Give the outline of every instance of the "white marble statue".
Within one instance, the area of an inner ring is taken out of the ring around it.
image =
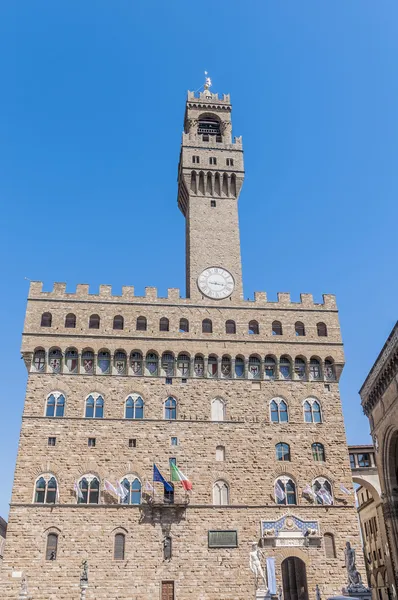
[[[251,551],[249,557],[249,564],[250,570],[255,574],[256,588],[260,586],[267,588],[267,582],[265,574],[261,564],[262,554],[261,550],[259,549],[258,544],[253,542]]]

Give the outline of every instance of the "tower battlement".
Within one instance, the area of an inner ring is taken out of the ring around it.
[[[230,105],[230,94],[224,94],[223,93],[221,97],[218,93],[213,93],[208,90],[202,91],[197,93],[193,91],[188,91],[187,98],[187,102],[194,102],[198,100],[208,103],[217,102],[217,104],[221,104]]]

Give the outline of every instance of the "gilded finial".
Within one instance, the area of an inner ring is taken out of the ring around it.
[[[208,89],[212,86],[212,82],[211,79],[208,75],[208,72],[206,71],[204,72],[205,76],[204,91],[204,92],[206,96],[210,96],[211,94],[210,89]]]

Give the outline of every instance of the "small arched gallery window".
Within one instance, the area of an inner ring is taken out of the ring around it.
[[[325,462],[325,452],[323,444],[319,443],[313,443],[311,447],[312,448],[312,452],[313,460],[319,462]]]
[[[104,401],[102,396],[96,393],[93,393],[88,396],[86,400],[85,411],[85,418],[103,418],[104,410]]]
[[[286,356],[282,356],[280,359],[280,368],[279,366],[280,375],[281,379],[286,380],[290,380],[291,378],[291,364],[290,359]]]
[[[219,480],[214,483],[213,488],[213,505],[229,505],[229,486],[224,480]]]
[[[186,354],[182,353],[181,352],[178,356],[177,361],[177,365],[178,375],[183,378],[187,378],[189,376],[190,370],[190,356]]]
[[[120,482],[122,487],[125,491],[125,496],[119,500],[123,504],[133,504],[137,505],[141,504],[141,483],[137,476],[133,475],[128,475]]]
[[[321,322],[317,323],[317,335],[320,337],[327,337],[328,333],[327,332],[327,327],[325,323]]]
[[[235,334],[236,332],[236,325],[235,321],[231,320],[227,320],[225,324],[225,328],[226,334]]]
[[[159,362],[157,353],[152,352],[148,352],[146,356],[146,374],[152,376],[157,376],[158,374],[158,362]]]
[[[182,318],[180,319],[179,328],[179,332],[183,333],[188,332],[189,332],[189,323],[187,319],[186,318]]]
[[[54,348],[49,351],[49,365],[51,372],[55,373],[59,373],[61,372],[62,364],[62,353],[60,349],[58,348]]]
[[[333,359],[329,358],[325,360],[325,377],[327,381],[334,381],[335,379],[335,374],[334,363]]]
[[[33,363],[33,365],[36,372],[43,372],[45,368],[45,350],[41,348],[34,350]]]
[[[169,319],[165,317],[162,317],[159,322],[159,330],[164,332],[168,332],[169,330]]]
[[[271,422],[276,423],[284,422],[288,422],[288,410],[286,402],[281,398],[274,398],[270,404]]]
[[[313,482],[312,488],[315,496],[316,502],[318,504],[330,505],[333,504],[333,499],[332,490],[330,482],[326,479],[322,477],[317,477]]]
[[[259,325],[257,321],[256,320],[252,320],[249,322],[248,329],[248,333],[251,335],[258,335],[259,333]]]
[[[299,321],[295,323],[295,335],[298,336],[305,336],[305,328],[303,323]]]
[[[117,374],[122,375],[126,374],[127,366],[127,357],[126,353],[122,350],[117,350],[114,355],[114,368],[117,373]]]
[[[202,322],[202,333],[212,333],[212,321],[209,319],[204,319]]]
[[[295,371],[295,378],[299,380],[305,380],[306,376],[306,364],[304,359],[300,357],[296,357],[295,359],[295,363],[294,367]]]
[[[312,398],[308,398],[303,404],[304,412],[304,421],[308,423],[321,423],[322,421],[320,404],[316,399]]]
[[[194,371],[195,377],[203,377],[204,375],[204,358],[201,354],[196,354],[194,360]]]
[[[297,504],[296,493],[296,486],[294,482],[289,476],[283,476],[279,477],[275,483],[275,497],[277,504],[292,505]]]
[[[47,504],[55,504],[58,495],[57,486],[57,481],[54,475],[50,473],[41,475],[36,481],[35,486],[34,503]]]
[[[218,361],[217,356],[211,354],[208,358],[208,376],[212,378],[213,378],[217,377],[218,373]]]
[[[235,377],[238,378],[243,378],[245,373],[245,365],[244,358],[238,355],[235,359]]]
[[[162,354],[161,363],[161,367],[162,375],[166,377],[173,377],[174,373],[174,355],[170,352],[166,352]]]
[[[321,378],[321,367],[320,362],[316,357],[315,359],[314,357],[310,359],[310,369],[309,367],[310,375],[310,380],[320,380]]]
[[[52,315],[50,312],[46,312],[42,314],[41,319],[41,327],[51,327],[52,325]]]
[[[78,371],[78,353],[76,349],[74,348],[68,348],[65,353],[65,364],[69,374],[76,374]]]
[[[275,358],[269,355],[265,357],[264,370],[265,379],[270,380],[271,380],[275,379],[276,369],[276,363]]]
[[[172,397],[169,397],[165,402],[165,420],[176,420],[177,416],[176,414],[177,408],[177,404],[176,400]]]
[[[54,533],[50,532],[52,533],[48,533],[47,537],[46,546],[46,560],[54,561],[57,557],[58,539],[58,534]]]
[[[122,533],[117,533],[115,534],[114,543],[114,560],[124,560],[125,558],[125,535]]]
[[[214,421],[224,421],[225,417],[225,405],[224,401],[220,398],[216,398],[212,400],[211,405],[211,420]]]
[[[248,369],[248,375],[249,379],[260,379],[261,375],[261,362],[259,357],[255,355],[251,355],[249,358]]]
[[[123,330],[124,328],[124,320],[123,316],[119,315],[118,315],[114,317],[113,322],[113,329],[116,330]]]
[[[231,360],[229,356],[228,355],[224,355],[222,356],[221,365],[221,377],[224,378],[230,378],[231,376]]]
[[[131,353],[130,358],[130,362],[132,371],[134,376],[137,376],[142,375],[143,363],[143,356],[141,352],[137,351]]]
[[[135,419],[139,420],[144,418],[144,402],[141,396],[137,394],[131,394],[127,399],[125,405],[125,419]]]
[[[78,498],[78,504],[99,504],[99,496],[100,484],[99,480],[96,476],[92,475],[84,475],[79,481],[77,485],[79,490],[77,494]]]
[[[225,461],[225,447],[221,445],[218,445],[216,448],[216,461]]]
[[[72,313],[70,313],[66,315],[65,320],[65,328],[76,328],[76,316]]]
[[[93,351],[89,349],[85,349],[82,353],[82,362],[83,372],[86,374],[93,374],[94,372],[94,353]]]
[[[92,329],[99,329],[100,327],[100,318],[98,314],[94,314],[90,316],[89,321],[89,328]]]
[[[324,536],[324,544],[325,558],[329,559],[332,558],[336,558],[336,555],[335,542],[333,534],[329,533],[325,533]]]
[[[289,444],[280,442],[280,443],[276,444],[275,448],[276,456],[276,460],[281,461],[290,461],[290,448]]]
[[[109,374],[110,370],[111,360],[109,351],[105,350],[101,350],[103,351],[98,352],[98,368],[99,374]]]
[[[136,330],[139,331],[146,331],[147,329],[147,321],[146,317],[142,316],[140,316],[137,318],[136,325]]]
[[[283,333],[282,325],[280,321],[274,321],[272,324],[272,335],[277,336],[282,335]]]
[[[46,410],[45,417],[63,417],[64,415],[65,403],[65,399],[64,395],[60,392],[53,392],[47,397],[46,406]]]

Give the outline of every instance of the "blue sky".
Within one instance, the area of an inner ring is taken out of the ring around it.
[[[330,2],[309,1],[231,0],[227,3],[148,0],[47,0],[0,2],[0,193],[2,212],[0,247],[2,259],[1,289],[3,366],[1,375],[0,464],[0,515],[7,516],[27,376],[19,353],[28,285],[24,277],[44,281],[48,290],[54,281],[66,281],[71,292],[77,283],[90,283],[94,292],[100,283],[112,284],[116,292],[125,284],[135,285],[138,294],[151,284],[164,293],[169,286],[184,289],[184,222],[176,203],[176,178],[186,90],[200,88],[205,68],[211,73],[215,91],[232,93],[234,134],[244,136],[246,179],[239,203],[245,297],[264,289],[272,300],[278,291],[289,291],[297,301],[301,292],[311,292],[319,302],[323,293],[337,294],[347,363],[340,383],[348,438],[351,443],[367,443],[370,439],[357,392],[396,320],[397,277],[398,117],[398,4],[394,1],[357,0]]]

